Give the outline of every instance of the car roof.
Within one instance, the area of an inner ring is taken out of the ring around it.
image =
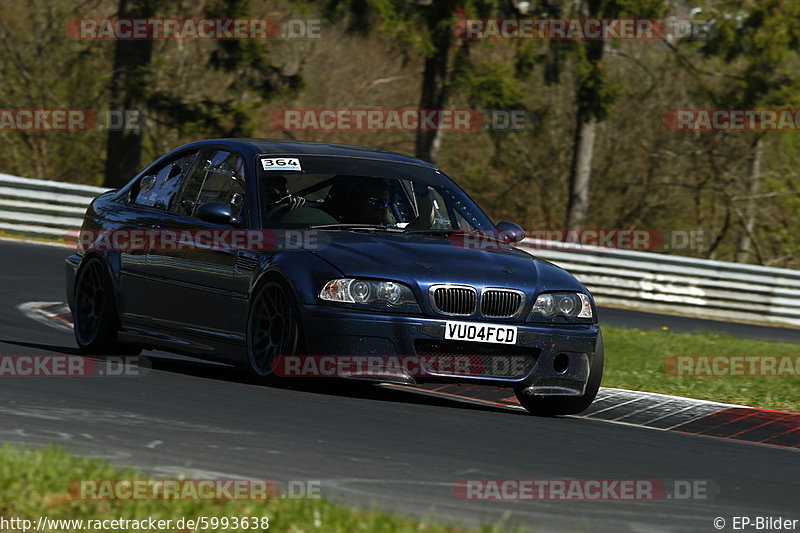
[[[261,154],[302,155],[312,155],[369,159],[419,165],[435,169],[435,165],[407,155],[381,150],[363,147],[329,143],[278,139],[266,139],[244,138],[240,139],[229,138],[225,139],[211,139],[199,141],[185,145],[180,149],[197,148],[210,145],[228,147],[253,156]]]

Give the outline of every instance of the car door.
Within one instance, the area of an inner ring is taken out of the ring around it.
[[[162,246],[149,252],[148,268],[158,285],[157,295],[151,302],[150,311],[154,324],[177,333],[182,338],[192,337],[195,343],[193,351],[211,349],[211,345],[205,345],[196,338],[206,338],[213,341],[241,342],[244,338],[247,314],[247,297],[249,286],[249,272],[237,267],[237,250],[214,245],[206,246],[195,240],[188,246]],[[231,241],[224,232],[243,231],[250,216],[247,202],[245,161],[242,155],[234,150],[203,150],[189,173],[180,194],[161,223],[162,232],[175,234],[179,242],[186,235],[197,236],[199,231],[221,237],[219,242]],[[198,207],[209,202],[223,202],[230,205],[234,216],[241,219],[241,224],[234,225],[206,222],[196,216]]]
[[[127,198],[127,207],[122,224],[114,231],[121,231],[130,237],[136,233],[146,235],[161,224],[164,216],[168,213],[172,203],[176,198],[185,175],[197,156],[198,149],[180,153],[146,172],[132,187]],[[129,244],[119,250],[122,293],[120,303],[123,321],[128,324],[148,324],[150,320],[150,303],[153,289],[147,262],[148,253],[145,247],[132,244],[133,239],[123,239]]]

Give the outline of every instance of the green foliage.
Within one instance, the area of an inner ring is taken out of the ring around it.
[[[521,79],[525,79],[531,76],[536,66],[544,61],[545,57],[540,45],[533,41],[520,41],[515,50],[514,69],[515,76]]]
[[[796,95],[788,102],[785,97],[797,94],[800,87],[800,77],[797,73],[797,53],[800,48],[800,3],[777,0],[766,0],[748,3],[744,6],[740,3],[728,0],[707,6],[714,21],[714,29],[710,38],[700,48],[707,57],[719,57],[725,62],[728,69],[734,68],[737,72],[736,81],[722,90],[719,96],[722,105],[743,108],[750,108],[766,105],[790,105],[799,102]]]
[[[452,81],[452,87],[456,90],[462,90],[472,105],[492,109],[509,109],[519,107],[524,99],[525,92],[514,75],[511,65],[501,63],[477,64],[473,62],[468,62],[455,71]]]
[[[599,58],[602,51],[597,49],[604,46],[602,42],[593,42],[580,48],[576,51],[577,81],[576,100],[579,115],[592,117],[600,122],[605,119],[611,106],[615,103],[621,91],[620,87],[608,81],[608,76]]]

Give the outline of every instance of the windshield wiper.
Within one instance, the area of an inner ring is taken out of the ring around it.
[[[438,236],[448,236],[452,234],[454,230],[429,229],[423,229],[419,230],[404,230],[404,233],[409,234],[425,235]]]
[[[351,224],[329,224],[313,225],[309,226],[309,229],[341,230],[354,231],[376,231],[399,232],[404,232],[404,229],[382,225],[353,223]]]
[[[479,232],[479,230],[473,229],[467,230],[445,229],[435,229],[405,230],[405,233],[412,234],[418,234],[438,236],[448,236],[456,232],[471,234]]]

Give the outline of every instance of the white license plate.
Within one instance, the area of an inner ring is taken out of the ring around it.
[[[517,327],[493,324],[451,321],[445,321],[445,339],[492,343],[515,344],[517,337]]]

